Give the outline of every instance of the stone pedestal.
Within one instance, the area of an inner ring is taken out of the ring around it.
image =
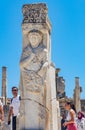
[[[23,45],[22,54],[20,62],[21,77],[20,78],[20,93],[21,97],[20,110],[19,122],[19,126],[17,126],[17,130],[58,130],[57,110],[56,94],[55,75],[55,68],[51,66],[50,49],[50,39],[51,25],[48,19],[47,14],[47,10],[48,12],[46,5],[41,3],[42,4],[38,4],[24,5],[23,8],[23,15],[24,17],[22,25],[23,39]]]

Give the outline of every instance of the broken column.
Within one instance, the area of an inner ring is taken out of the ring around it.
[[[76,109],[77,113],[79,111],[81,111],[81,105],[80,98],[81,88],[79,84],[79,77],[75,77],[75,83],[74,96],[74,102]]]
[[[2,99],[3,105],[6,105],[6,99],[7,95],[6,84],[6,78],[7,68],[6,67],[2,67]]]

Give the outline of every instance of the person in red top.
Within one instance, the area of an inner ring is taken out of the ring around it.
[[[68,112],[66,120],[68,120],[62,125],[67,126],[67,130],[78,130],[75,122],[76,118],[76,111],[74,106],[71,102],[66,102],[65,107],[65,108],[67,111]]]

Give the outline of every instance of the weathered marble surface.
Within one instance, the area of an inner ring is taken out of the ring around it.
[[[64,81],[63,77],[58,77],[60,76],[56,77],[56,83],[57,95],[58,98],[62,98],[65,97],[65,79]]]
[[[47,9],[46,4],[41,3],[39,4],[30,4],[32,5],[27,4],[23,6],[23,14],[24,18],[23,23],[46,23],[46,21]]]
[[[50,37],[51,25],[47,17],[47,8],[45,4],[32,4],[30,5],[24,5],[23,7],[23,11],[24,19],[22,24],[23,40],[23,46],[21,58],[20,63],[21,76],[20,77],[20,89],[21,101],[19,121],[17,118],[17,121],[19,125],[17,125],[17,130],[54,130],[54,125],[55,123],[55,128],[56,130],[58,125],[57,123],[58,121],[56,116],[57,114],[57,108],[56,95],[55,76],[55,67],[53,70],[53,74],[51,70],[50,43]],[[54,108],[52,101],[50,101],[55,97]],[[51,75],[52,77],[53,75],[52,80],[51,79]],[[53,85],[52,82],[50,81],[53,81]],[[53,93],[54,95],[50,94]]]

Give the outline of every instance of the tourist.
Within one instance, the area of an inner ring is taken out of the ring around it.
[[[61,125],[61,130],[66,130],[67,127],[64,127],[63,125],[66,119],[66,114],[64,114],[66,113],[62,114]]]
[[[76,118],[76,114],[74,105],[70,102],[66,102],[65,107],[66,111],[67,109],[67,114],[66,121],[63,125],[65,126],[63,127],[67,126],[67,130],[78,130],[76,124],[75,120]]]
[[[18,88],[16,87],[12,87],[12,91],[13,97],[11,101],[9,112],[8,119],[8,126],[10,124],[11,120],[11,115],[12,117],[12,130],[16,130],[16,119],[19,113],[20,101],[20,96],[18,94]]]
[[[4,116],[3,105],[0,99],[0,120],[3,121],[4,121]]]
[[[83,113],[82,112],[78,112],[78,116],[76,120],[78,130],[85,130],[85,118]]]

